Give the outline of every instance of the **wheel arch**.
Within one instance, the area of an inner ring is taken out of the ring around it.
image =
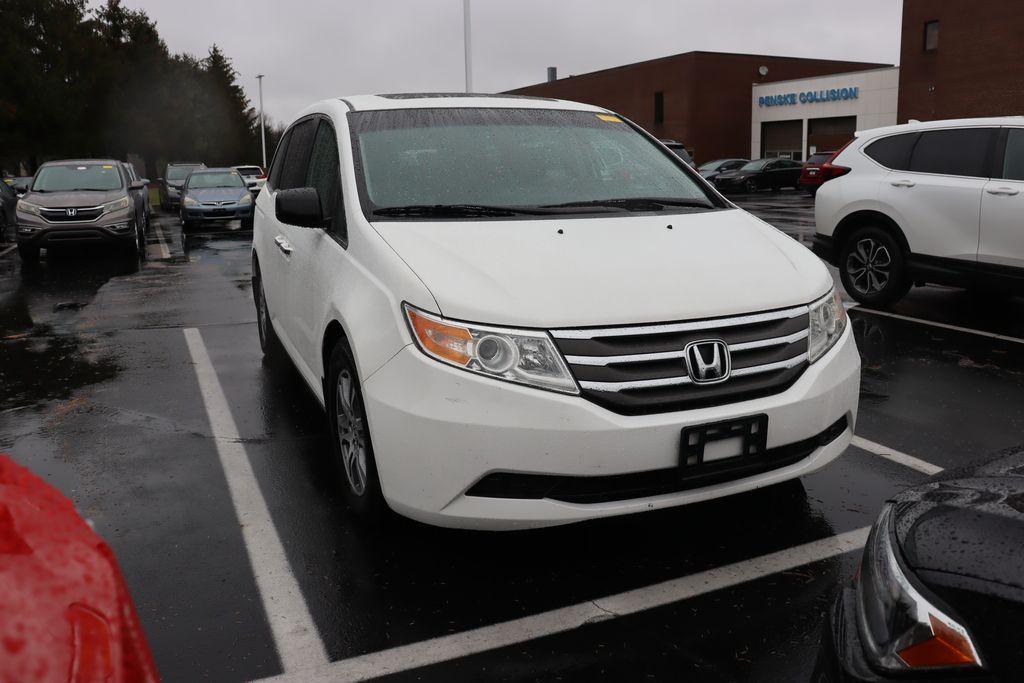
[[[323,336],[321,346],[321,382],[323,387],[325,406],[327,399],[327,389],[326,385],[330,358],[333,349],[339,342],[344,343],[354,358],[354,351],[342,324],[336,319],[332,319],[326,327]],[[355,371],[358,373],[358,363]]]
[[[900,246],[905,256],[911,253],[909,243],[905,234],[897,222],[883,212],[869,209],[862,209],[851,213],[841,219],[833,233],[835,240],[837,259],[846,242],[856,229],[866,226],[878,227],[890,233]]]

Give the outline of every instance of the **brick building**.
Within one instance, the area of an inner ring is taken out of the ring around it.
[[[1024,0],[984,0],[980,3],[961,0],[904,0],[903,13],[898,111],[899,122],[915,119],[922,120],[1024,114],[1024,75],[1019,67],[1024,50]]]
[[[752,85],[874,69],[888,65],[870,63],[709,52],[691,52],[564,78],[512,90],[516,94],[553,97],[595,104],[621,113],[659,137],[680,140],[691,150],[697,162],[726,157],[747,157],[751,154],[752,138]],[[802,159],[803,154],[798,143],[792,155]]]

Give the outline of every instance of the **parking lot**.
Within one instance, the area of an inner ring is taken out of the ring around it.
[[[355,528],[344,506],[320,407],[291,365],[264,361],[259,348],[250,279],[250,234],[234,222],[221,229],[183,235],[176,217],[157,215],[141,266],[99,253],[57,256],[24,273],[14,252],[0,257],[0,448],[62,489],[116,551],[164,680],[241,681],[278,676],[291,681],[360,679],[383,671],[403,680],[697,677],[703,680],[805,680],[813,667],[824,613],[837,588],[851,577],[866,532],[885,498],[941,469],[962,465],[1024,441],[1024,301],[937,287],[917,288],[891,310],[848,309],[864,363],[856,444],[826,469],[792,484],[672,510],[543,530],[500,534],[444,530],[403,521],[379,535]],[[807,246],[814,231],[813,200],[800,192],[737,196],[736,202]]]

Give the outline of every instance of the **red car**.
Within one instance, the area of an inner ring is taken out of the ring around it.
[[[799,180],[799,186],[806,191],[812,196],[814,196],[818,188],[826,179],[826,171],[822,170],[826,163],[834,157],[836,152],[813,153],[804,164],[802,170]]]
[[[159,679],[134,608],[112,551],[77,514],[71,502],[56,490],[23,467],[0,454],[0,683],[157,683]]]

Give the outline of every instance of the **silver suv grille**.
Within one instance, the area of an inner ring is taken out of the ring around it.
[[[41,216],[48,222],[54,223],[73,222],[89,222],[94,221],[100,217],[103,213],[103,206],[96,206],[94,207],[49,208],[41,208]]]
[[[780,310],[733,317],[637,326],[553,330],[551,334],[567,361],[586,398],[618,413],[629,414],[655,413],[736,402],[780,392],[789,387],[807,367],[808,335],[808,306],[801,306]],[[719,339],[727,345],[731,363],[731,373],[727,380],[712,384],[697,383],[688,373],[685,352],[688,343]]]

